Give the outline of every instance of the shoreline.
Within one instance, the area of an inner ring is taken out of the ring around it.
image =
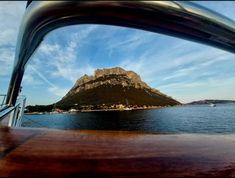
[[[181,105],[177,105],[173,106],[153,106],[143,107],[131,108],[115,109],[98,109],[90,110],[92,109],[88,110],[89,109],[85,110],[72,111],[56,112],[39,112],[23,113],[26,115],[35,115],[52,114],[63,114],[70,113],[91,112],[101,112],[118,111],[122,112],[125,111],[129,111],[142,110],[153,109],[157,109],[171,107],[179,106]]]
[[[108,111],[126,111],[141,110],[153,109],[164,108],[160,106],[156,106],[154,107],[148,107],[146,108],[142,107],[134,108],[130,108],[116,109],[103,109],[89,110],[83,110],[77,112],[93,112]]]

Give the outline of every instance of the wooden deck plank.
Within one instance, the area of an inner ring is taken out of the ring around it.
[[[18,129],[0,128],[0,153],[5,156],[0,157],[0,176],[5,177],[11,177],[18,176],[22,177],[69,176],[103,176],[152,177],[160,176],[164,177],[195,176],[193,177],[204,176],[218,177],[223,176],[235,176],[235,134],[219,135],[190,134],[170,135],[147,134],[135,132],[85,131],[69,131],[42,129]],[[7,152],[5,151],[14,144],[14,148]]]
[[[11,129],[8,127],[1,127],[0,125],[0,159],[5,156],[6,156],[7,153],[16,148],[32,137],[40,133],[40,130],[32,130],[24,129],[23,131],[20,129]]]

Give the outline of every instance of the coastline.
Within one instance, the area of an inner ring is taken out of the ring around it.
[[[118,111],[122,111],[120,112],[127,111],[143,110],[152,109],[157,109],[169,107],[175,107],[173,106],[145,106],[147,107],[142,107],[128,108],[130,107],[125,108],[111,109],[113,108],[105,109],[90,109],[80,110],[70,111],[54,112],[35,112],[23,113],[26,115],[33,115],[50,114],[59,114],[72,113],[89,112],[101,112]],[[181,106],[179,105],[174,105],[177,106]]]
[[[161,106],[155,106],[151,107],[142,107],[130,108],[116,109],[103,109],[89,110],[83,110],[77,112],[93,112],[108,111],[127,111],[140,110],[153,109],[164,108]],[[169,106],[164,106],[167,107]]]

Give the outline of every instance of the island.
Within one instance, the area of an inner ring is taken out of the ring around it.
[[[145,82],[141,80],[140,76],[136,73],[132,71],[127,71],[120,67],[116,67],[114,68],[102,69],[98,69],[93,73],[95,74],[90,76],[86,74],[77,80],[75,84],[63,98],[57,102],[50,105],[46,105],[26,106],[28,112],[75,112],[79,111],[83,112],[98,111],[128,110],[139,109],[144,109],[164,107],[170,106],[181,105],[181,103],[171,97],[164,94],[158,90],[150,87]]]

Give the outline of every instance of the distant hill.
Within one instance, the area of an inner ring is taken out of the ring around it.
[[[235,101],[233,100],[217,100],[208,99],[204,100],[195,101],[191,102],[186,104],[222,104],[235,103]]]
[[[150,87],[144,82],[141,79],[139,75],[132,71],[127,71],[119,67],[114,68],[106,69],[96,69],[94,76],[85,75],[80,78],[71,89],[60,101],[56,103],[56,107],[63,109],[68,109],[74,107],[82,107],[89,106],[96,109],[101,107],[105,105],[109,108],[119,104],[127,106],[170,106],[177,105],[181,104],[181,103],[157,90]]]

